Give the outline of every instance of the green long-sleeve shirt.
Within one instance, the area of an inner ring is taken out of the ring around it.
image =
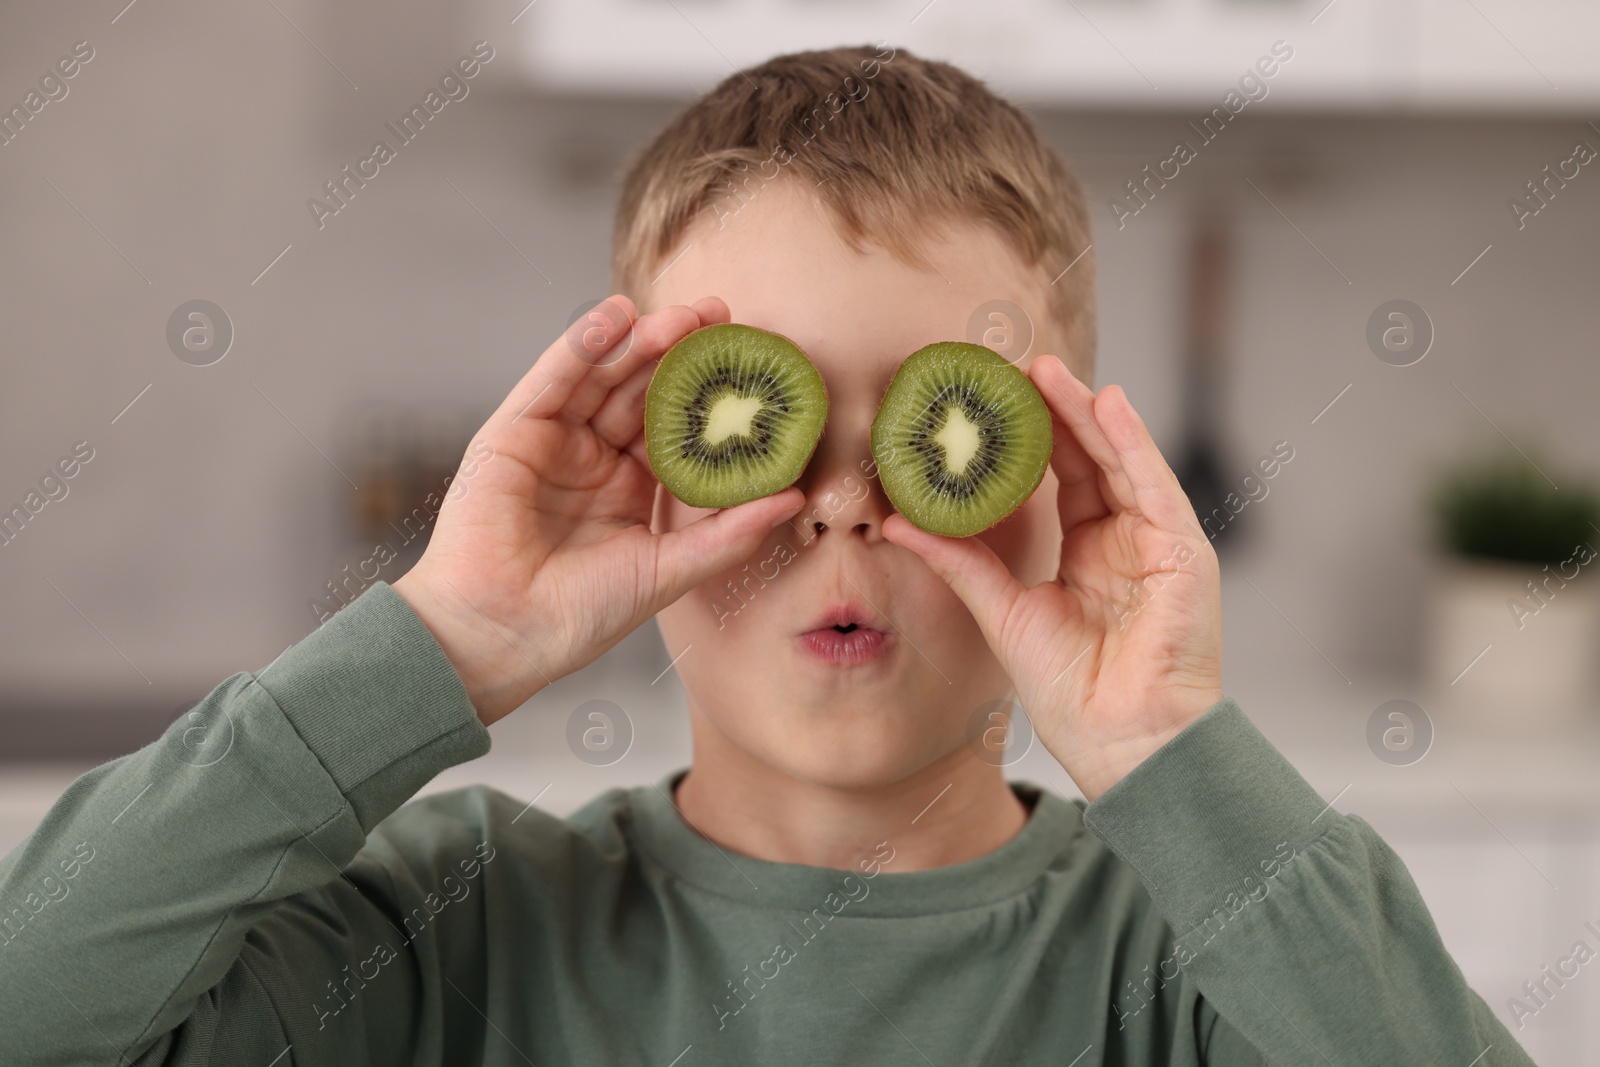
[[[0,1064],[450,1065],[702,1065],[706,1064],[1181,1065],[1530,1064],[1449,957],[1404,865],[1363,820],[1331,810],[1227,698],[1086,808],[1023,782],[1012,785],[1032,811],[1022,831],[994,852],[952,867],[897,873],[892,839],[879,844],[850,871],[771,863],[728,852],[695,833],[668,800],[677,773],[653,786],[607,792],[564,821],[479,786],[405,802],[441,770],[487,752],[491,742],[442,650],[402,599],[381,582],[261,673],[233,675],[153,744],[83,775],[63,794],[34,834],[0,862]]]

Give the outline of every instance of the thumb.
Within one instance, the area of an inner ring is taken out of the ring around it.
[[[978,623],[990,645],[999,652],[998,638],[1002,620],[1007,616],[1026,587],[1014,577],[989,545],[974,537],[962,538],[942,537],[917,528],[898,512],[885,518],[882,530],[885,539],[918,555],[960,598]]]
[[[713,575],[747,559],[756,552],[773,528],[788,521],[800,510],[806,497],[799,489],[791,487],[778,493],[723,510],[697,520],[681,529],[662,534],[657,538],[656,583],[649,608],[651,614],[675,601],[691,588]]]

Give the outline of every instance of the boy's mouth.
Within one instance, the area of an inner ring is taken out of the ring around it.
[[[849,605],[839,605],[829,610],[809,629],[799,635],[800,644],[809,653],[825,663],[842,666],[861,664],[877,658],[885,651],[891,635],[875,613]]]

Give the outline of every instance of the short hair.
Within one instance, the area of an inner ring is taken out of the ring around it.
[[[971,220],[990,225],[1027,265],[1051,278],[1049,311],[1070,347],[1069,361],[1080,376],[1092,380],[1096,341],[1095,270],[1088,206],[1070,165],[1041,136],[1027,115],[958,67],[884,47],[855,46],[782,55],[730,76],[679,113],[633,160],[623,178],[613,237],[612,282],[618,292],[639,294],[693,222],[709,209],[721,221],[760,186],[786,175],[807,182],[834,217],[845,241],[859,252],[868,241],[913,265],[925,262],[908,235],[935,229],[942,220]]]

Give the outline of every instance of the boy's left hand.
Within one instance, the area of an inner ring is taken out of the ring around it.
[[[1092,801],[1224,696],[1220,685],[1221,645],[1220,577],[1217,559],[1180,484],[1120,387],[1111,384],[1096,395],[1052,355],[1036,359],[1028,372],[1056,418],[1052,466],[1060,483],[1058,503],[1063,539],[1058,577],[1029,589],[1016,579],[992,549],[978,538],[948,539],[917,529],[898,512],[885,521],[884,537],[918,554],[964,600],[1017,689],[1017,695],[1041,741]]]

